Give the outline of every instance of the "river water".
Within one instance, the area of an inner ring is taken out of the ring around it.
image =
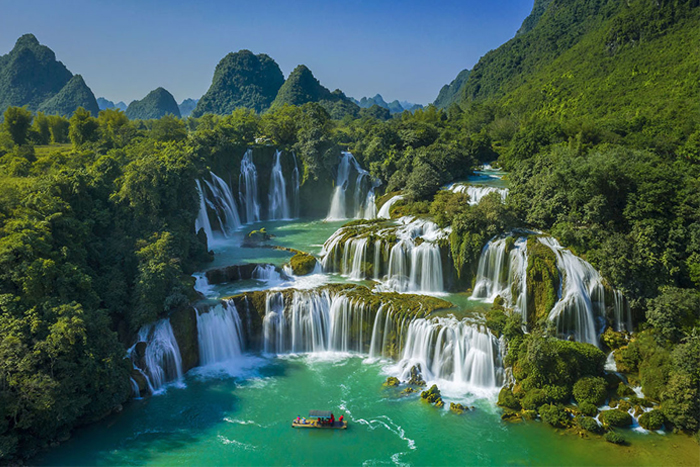
[[[538,421],[514,423],[501,421],[495,401],[498,392],[471,394],[469,388],[455,384],[440,387],[447,407],[452,400],[474,407],[461,415],[423,403],[417,394],[402,397],[399,389],[382,386],[388,375],[396,374],[395,363],[349,354],[327,353],[276,357],[249,353],[234,361],[190,370],[181,382],[169,384],[161,394],[133,401],[120,413],[77,431],[69,441],[33,460],[41,465],[545,465],[699,465],[698,445],[691,439],[680,435],[623,431],[630,444],[626,446],[611,445],[593,434],[583,440],[573,433],[554,429]],[[273,221],[248,226],[245,231],[264,225],[275,237],[272,243],[318,254],[324,242],[343,222],[305,221]],[[264,248],[239,248],[242,232],[212,245],[217,256],[211,268],[245,262],[267,262],[282,266],[292,253]],[[348,431],[291,429],[291,420],[313,409],[334,411],[336,418],[343,414],[349,422]],[[244,290],[269,288],[270,284],[254,280],[208,288],[207,295],[213,299]],[[467,299],[466,294],[447,294],[442,297],[454,302],[462,314],[485,310],[485,304]],[[296,286],[349,280],[338,275],[319,275],[301,279]],[[488,184],[488,172],[479,180]],[[500,178],[491,176],[491,181],[500,185]]]

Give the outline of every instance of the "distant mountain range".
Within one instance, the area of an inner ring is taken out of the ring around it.
[[[411,103],[407,101],[401,101],[395,100],[388,104],[379,93],[372,97],[364,97],[359,100],[351,99],[362,108],[369,108],[375,105],[389,110],[391,114],[396,114],[407,110],[412,112],[418,109],[422,109],[423,105]]]
[[[20,37],[12,50],[6,55],[0,57],[0,115],[10,106],[26,106],[30,110],[53,114],[69,116],[79,107],[83,107],[97,117],[99,110],[95,96],[80,75],[73,75],[56,57],[53,51],[40,43],[34,35],[27,34]]]
[[[100,97],[96,99],[100,110],[110,109],[114,108],[118,109],[122,111],[126,111],[127,105],[123,101],[119,101],[116,105],[115,103],[103,97]]]
[[[199,99],[188,98],[182,101],[178,106],[182,117],[183,118],[189,117],[195,108],[199,100]]]

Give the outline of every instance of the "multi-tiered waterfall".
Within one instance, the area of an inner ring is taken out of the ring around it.
[[[442,380],[457,383],[465,383],[474,388],[492,390],[502,386],[503,373],[498,340],[483,327],[453,318],[432,318],[396,312],[390,299],[377,306],[371,305],[360,297],[324,291],[296,291],[287,299],[282,292],[268,292],[263,325],[263,347],[265,352],[276,354],[291,353],[346,352],[369,355],[374,358],[392,358],[397,360],[401,375],[405,379],[412,365],[419,365],[428,381]]]
[[[271,174],[269,201],[268,209],[269,213],[269,219],[290,219],[292,209],[288,198],[287,187],[282,168],[281,159],[282,154],[279,150],[275,152],[275,159]]]
[[[451,191],[458,193],[466,193],[469,197],[469,205],[477,205],[484,197],[492,193],[498,193],[504,202],[508,194],[508,188],[500,188],[482,185],[471,185],[460,183],[456,183],[447,188]]]
[[[225,181],[212,172],[210,172],[211,182],[205,179],[205,192],[199,180],[195,181],[200,201],[200,208],[198,216],[195,222],[195,230],[203,229],[209,241],[214,240],[213,228],[208,214],[208,207],[216,215],[217,223],[217,230],[221,232],[224,237],[228,237],[234,230],[240,227],[241,223],[236,204],[231,189]]]
[[[402,195],[395,195],[384,203],[377,214],[376,218],[385,219],[391,219],[390,211],[391,207],[398,201],[405,197]]]
[[[350,152],[343,152],[337,171],[336,183],[327,220],[344,220],[350,217],[361,218],[368,216],[374,217],[376,210],[374,206],[374,189],[377,183],[371,180],[368,172],[364,170]],[[356,174],[354,178],[351,177]]]
[[[225,301],[204,312],[197,311],[197,326],[200,362],[202,366],[226,362],[241,356],[243,351],[243,337],[241,320],[233,302]]]
[[[423,220],[406,217],[399,219],[396,223],[382,224],[370,223],[365,226],[355,225],[341,228],[325,242],[321,255],[324,272],[338,272],[354,280],[373,279],[380,281],[379,289],[385,291],[435,293],[444,291],[442,255],[439,243],[449,235],[449,230],[438,228],[436,224]]]
[[[614,330],[632,332],[631,312],[628,304],[621,292],[610,288],[612,313],[607,313],[606,304],[606,288],[605,281],[592,265],[563,247],[552,237],[538,236],[537,241],[549,248],[555,255],[561,285],[556,303],[547,316],[556,326],[557,332],[562,338],[570,337],[578,341],[599,345],[599,337],[606,325],[606,318],[610,318]],[[528,262],[527,241],[525,237],[509,237],[493,238],[484,248],[480,257],[476,282],[471,298],[492,301],[500,295],[507,304],[522,315],[524,324],[527,325],[527,274]]]

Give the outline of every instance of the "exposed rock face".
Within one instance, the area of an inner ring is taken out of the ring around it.
[[[277,63],[267,55],[263,54],[256,55],[247,49],[234,53],[230,53],[223,58],[216,67],[210,88],[200,100],[192,113],[195,118],[207,113],[226,115],[238,108],[248,108],[260,113],[268,109],[277,95],[284,81],[284,77]]]
[[[178,344],[182,360],[182,370],[185,372],[199,364],[199,348],[196,315],[195,309],[189,306],[178,309],[170,315],[170,322],[173,329],[173,333]]]
[[[383,385],[389,387],[397,387],[401,384],[400,383],[399,379],[395,377],[389,376],[386,381]]]
[[[438,408],[444,407],[444,403],[441,397],[441,394],[436,384],[430,387],[431,388],[421,393],[421,399],[428,403],[433,404]]]
[[[173,96],[161,86],[150,93],[141,100],[137,100],[130,103],[125,113],[129,119],[140,119],[144,120],[151,119],[158,119],[169,114],[179,118],[181,117],[179,108]]]
[[[410,370],[410,377],[407,384],[411,385],[420,386],[426,386],[426,382],[423,380],[421,372],[420,365],[413,365]]]

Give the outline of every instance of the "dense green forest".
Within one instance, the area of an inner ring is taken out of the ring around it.
[[[22,107],[7,107],[0,133],[0,460],[28,457],[81,425],[108,415],[128,399],[130,362],[124,356],[138,328],[196,300],[191,273],[211,259],[205,236],[193,230],[199,203],[194,183],[219,159],[238,157],[258,139],[296,153],[303,167],[302,192],[333,179],[341,150],[348,150],[380,181],[385,194],[403,189],[408,198],[395,209],[433,217],[441,225],[452,225],[450,249],[457,265],[473,265],[488,238],[517,226],[547,231],[599,269],[606,279],[628,297],[639,324],[631,342],[608,336],[604,345],[616,351],[617,366],[637,380],[647,397],[661,403],[660,416],[678,430],[697,432],[700,422],[700,120],[698,109],[698,54],[688,53],[688,44],[697,44],[700,9],[696,2],[550,1],[511,42],[483,57],[463,84],[463,99],[443,110],[434,106],[393,116],[379,105],[361,110],[338,91],[331,93],[303,66],[283,85],[273,69],[276,100],[243,82],[252,109],[222,107],[224,115],[211,115],[212,100],[203,98],[192,118],[165,116],[157,120],[131,120],[121,111],[107,108],[96,117],[81,107],[69,118],[38,112],[34,103],[61,90],[56,86]],[[561,402],[568,398],[595,404],[601,391],[602,352],[588,345],[553,340],[544,322],[524,336],[512,314],[496,305],[488,318],[490,327],[510,341],[508,358],[519,386],[501,393],[500,404],[513,409],[540,410],[544,421],[556,426],[562,420]],[[467,204],[463,194],[437,193],[442,185],[468,176],[476,165],[497,160],[509,173],[510,194],[505,204],[492,195],[475,207]],[[311,88],[317,104],[298,97]]]

